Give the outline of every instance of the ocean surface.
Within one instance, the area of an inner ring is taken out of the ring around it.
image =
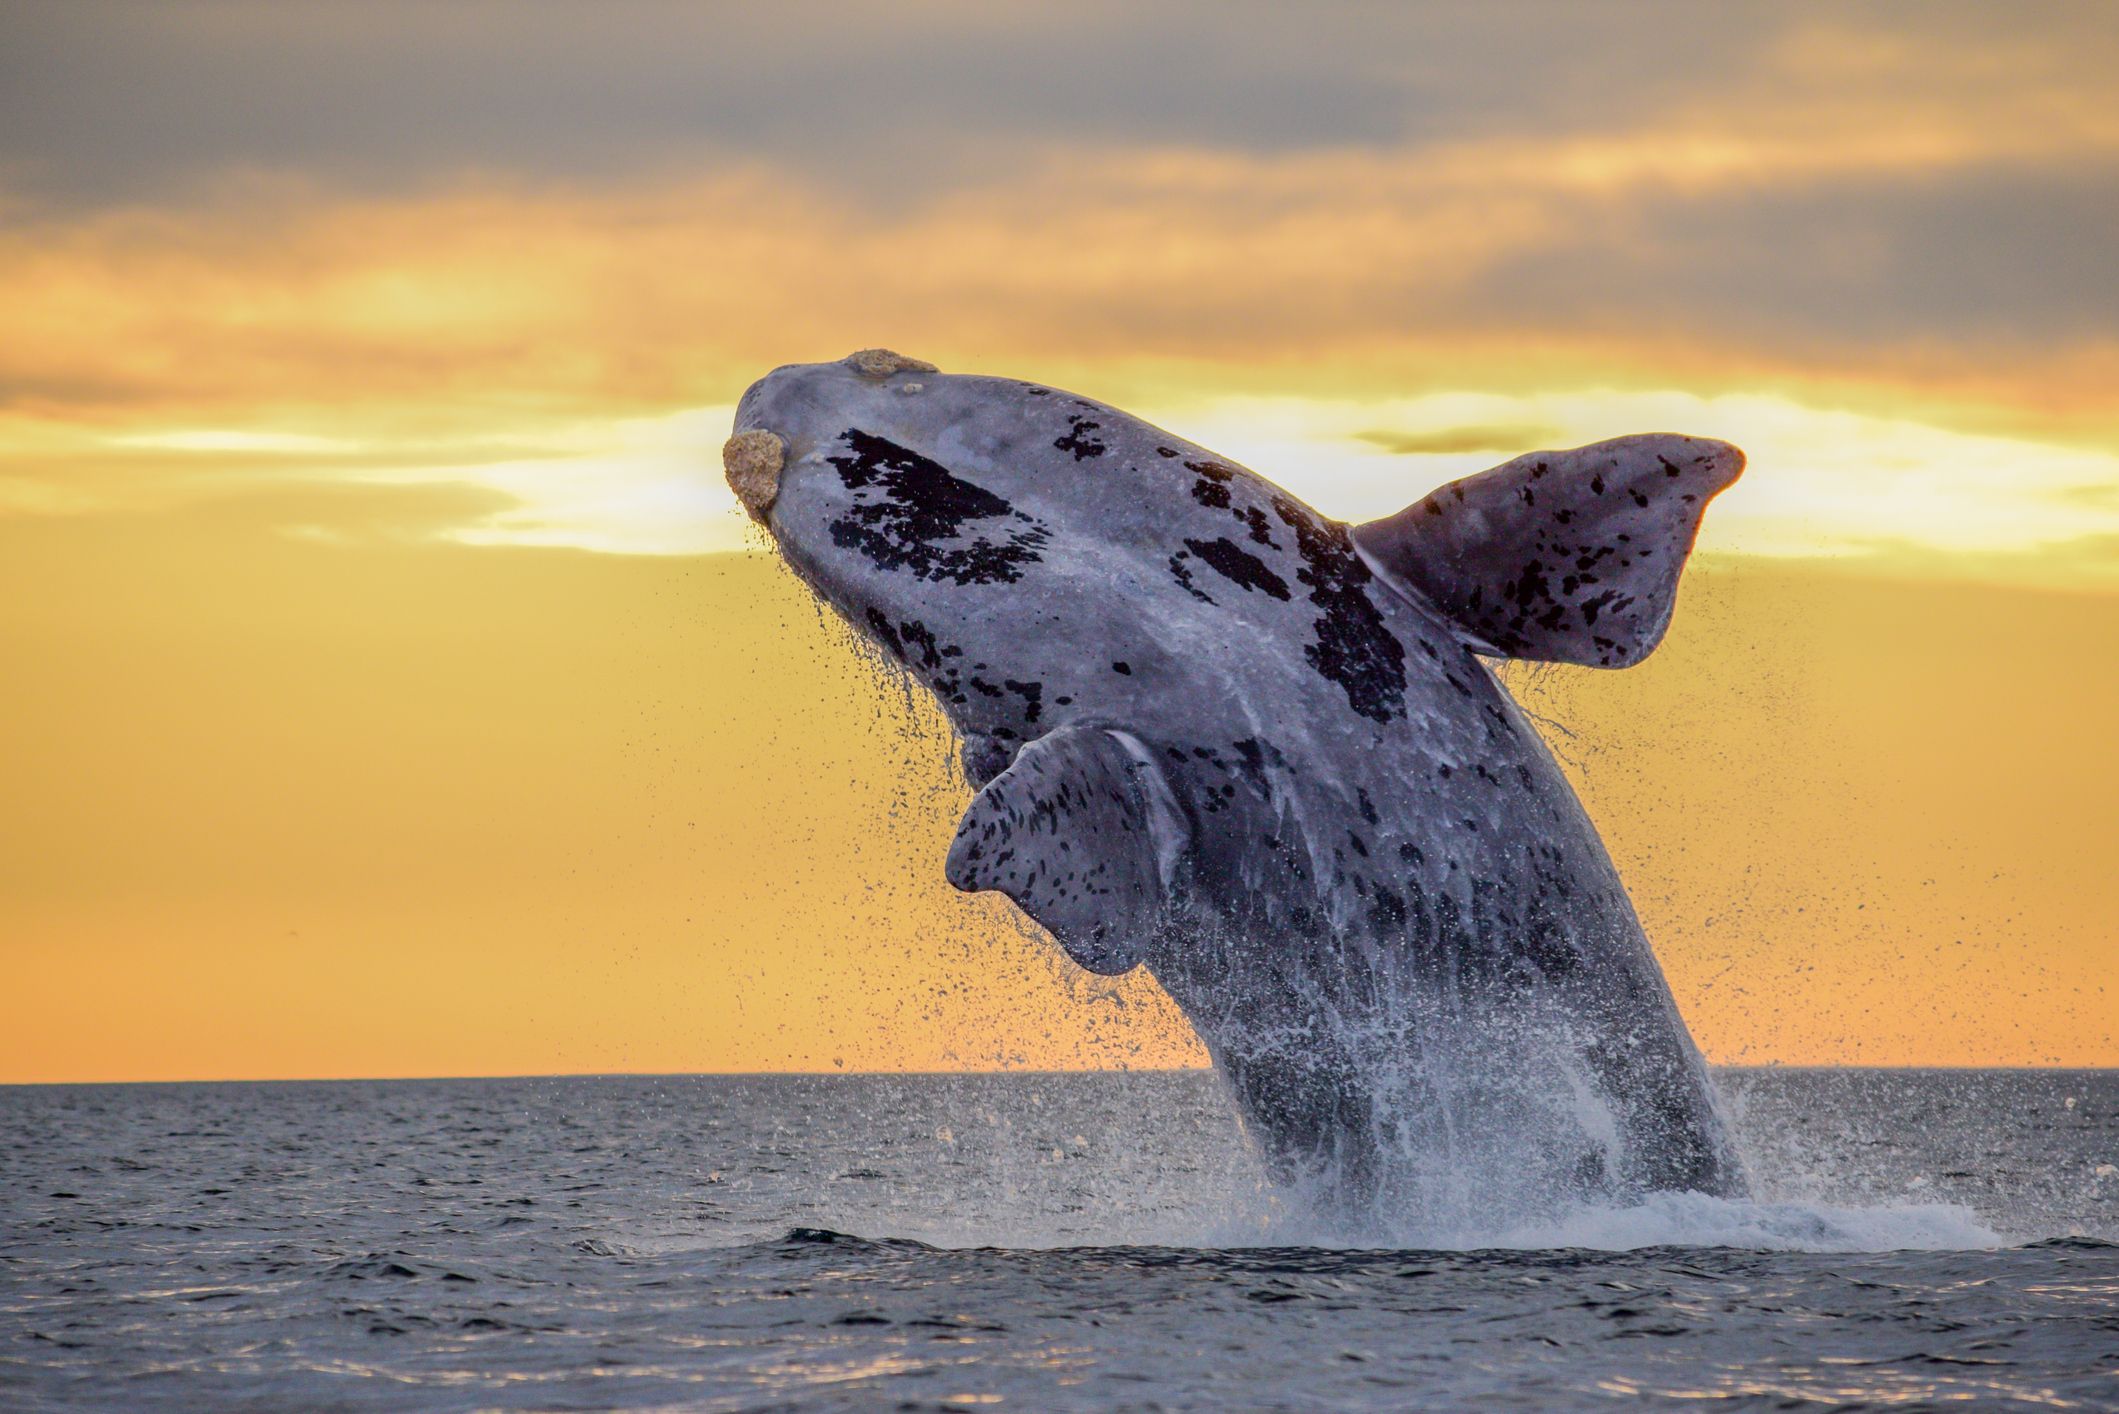
[[[1214,1077],[1201,1073],[924,1077],[624,1078],[0,1088],[0,1410],[922,1409],[1565,1409],[1656,1404],[1767,1409],[1918,1407],[2119,1409],[2119,1072],[1723,1071],[1720,1073],[1760,1198],[1744,1204],[1689,1197],[1565,1214],[1526,1228],[1430,1233],[1412,1213],[1386,1242],[1352,1247],[1260,1178]]]

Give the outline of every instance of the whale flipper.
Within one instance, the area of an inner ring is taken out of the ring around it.
[[[946,877],[958,890],[1000,890],[1050,933],[1080,966],[1103,975],[1117,975],[1137,965],[1164,913],[1168,889],[1190,832],[1161,772],[1140,744],[1110,729],[1080,726],[1059,729],[1024,746],[1015,761],[980,790],[964,816],[947,857]]]
[[[1388,577],[1419,592],[1458,627],[1475,650],[1497,655],[1605,667],[1632,667],[1656,648],[1670,620],[1678,577],[1708,501],[1739,476],[1744,454],[1726,442],[1669,434],[1625,436],[1565,451],[1531,453],[1444,487],[1399,513],[1352,528],[1355,543]]]

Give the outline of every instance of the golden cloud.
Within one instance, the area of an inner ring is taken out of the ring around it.
[[[1663,226],[1672,215],[1789,192],[2119,161],[2119,114],[2074,82],[2032,82],[2055,57],[1807,30],[1719,88],[1611,130],[1273,154],[1178,148],[1048,148],[1027,153],[1018,170],[890,204],[836,192],[763,163],[603,187],[470,177],[417,193],[358,197],[294,179],[234,178],[186,204],[80,212],[13,203],[0,237],[0,510],[55,512],[149,506],[291,474],[391,482],[471,479],[528,503],[484,522],[477,536],[623,548],[698,548],[682,533],[642,542],[635,521],[718,512],[687,489],[693,437],[710,453],[713,419],[763,368],[883,343],[956,367],[1005,368],[1160,410],[1271,396],[1374,407],[1471,389],[1513,398],[1504,418],[1572,431],[1539,401],[1584,392],[1759,398],[1901,424],[2079,452],[2066,475],[2086,518],[2119,443],[2119,336],[2077,330],[2046,338],[2031,319],[2016,338],[1777,326],[1771,288],[1748,317],[1668,298],[1593,298],[1601,259],[1685,263]],[[1330,437],[1437,453],[1465,443],[1462,426],[1333,425]],[[1514,292],[1524,269],[1593,287],[1573,306]]]

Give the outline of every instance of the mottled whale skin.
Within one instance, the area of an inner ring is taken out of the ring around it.
[[[1661,1189],[1739,1196],[1745,1184],[1703,1066],[1608,855],[1555,761],[1480,655],[1628,666],[1660,641],[1705,502],[1741,472],[1742,453],[1720,441],[1658,434],[1527,456],[1433,492],[1395,516],[1355,528],[1330,520],[1243,466],[1091,399],[1012,379],[942,374],[917,361],[873,349],[834,363],[781,367],[744,394],[725,456],[732,485],[801,579],[933,693],[958,733],[974,797],[945,866],[957,888],[1001,890],[1094,973],[1146,966],[1196,1026],[1275,1173],[1338,1205],[1535,1213],[1572,1199],[1627,1200]]]

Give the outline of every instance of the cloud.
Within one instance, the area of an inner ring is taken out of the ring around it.
[[[1510,177],[1500,154],[1457,150],[1421,157],[1352,153],[1256,158],[1202,152],[1129,150],[1059,156],[1004,181],[879,215],[848,199],[763,169],[607,192],[476,183],[421,197],[349,198],[298,184],[244,184],[205,208],[23,216],[0,233],[0,384],[15,407],[101,413],[390,403],[422,426],[490,425],[511,410],[545,418],[729,399],[760,368],[880,342],[964,361],[1060,366],[1181,359],[1231,370],[1325,366],[1328,377],[1395,362],[1380,375],[1541,361],[1624,378],[1628,369],[1868,377],[1909,363],[2047,403],[2086,399],[2109,410],[2111,333],[2096,314],[2109,300],[2087,246],[2109,201],[2096,186],[2056,186],[2008,192],[2023,227],[2056,239],[2020,249],[1997,219],[1970,233],[1954,210],[1877,181],[1830,204],[1832,218],[1864,232],[1844,269],[1817,260],[1806,214],[1784,230],[1749,208],[1672,207],[1669,194],[1615,207],[1607,189]]]
[[[1459,5],[1349,9],[1324,20],[1255,5],[1217,12],[933,4],[788,12],[639,3],[598,10],[468,3],[362,6],[219,4],[13,10],[0,75],[0,186],[0,405],[103,418],[139,411],[301,410],[284,435],[330,436],[317,410],[358,402],[426,430],[727,400],[758,367],[875,342],[1056,369],[1170,362],[1396,382],[1438,375],[1652,377],[1674,364],[1708,377],[1917,380],[2023,403],[2113,405],[2114,294],[2102,274],[2119,177],[2119,115],[2104,94],[2119,43],[2088,8],[2028,31],[1974,7],[1718,11],[1708,24],[1675,7],[1509,9]],[[1578,59],[1597,48],[1631,56],[1623,81]],[[94,170],[145,143],[136,174]]]
[[[1715,7],[1671,3],[1347,6],[1322,15],[1259,1],[1065,7],[912,0],[887,9],[821,0],[783,7],[701,7],[668,0],[618,0],[590,11],[551,0],[383,0],[353,8],[307,0],[171,0],[161,5],[14,5],[0,27],[0,169],[24,189],[73,208],[170,204],[235,174],[267,174],[367,196],[431,191],[474,176],[524,184],[624,188],[762,167],[836,191],[876,215],[997,184],[1058,154],[1167,151],[1262,159],[1353,153],[1406,162],[1421,181],[1450,180],[1450,157],[1493,182],[1580,190],[1754,188],[1837,172],[1930,169],[2111,146],[2118,123],[2105,92],[2119,48],[2100,5],[2042,6],[2036,27],[1976,4]]]
[[[2066,165],[1972,168],[1945,181],[1884,175],[1793,190],[1737,191],[1710,202],[1651,196],[1625,215],[1623,240],[1610,230],[1587,230],[1504,253],[1458,292],[1463,304],[1494,320],[1543,318],[1572,329],[1718,328],[1727,340],[1753,339],[1790,352],[1929,341],[2009,350],[2108,340],[2119,330],[2119,283],[2105,277],[2110,261],[2091,233],[2119,229],[2119,148]]]
[[[1487,184],[1454,157],[1418,204],[1400,172],[1360,154],[1270,160],[1150,151],[1065,160],[998,187],[954,195],[883,221],[767,172],[617,193],[476,186],[421,198],[350,199],[290,186],[247,187],[206,211],[52,215],[0,235],[0,380],[19,391],[0,427],[0,505],[41,512],[153,506],[289,475],[378,483],[471,482],[507,497],[450,530],[470,541],[678,553],[745,543],[714,465],[729,406],[746,382],[773,365],[889,343],[951,367],[1013,371],[1108,397],[1255,464],[1341,516],[1383,515],[1434,484],[1531,446],[1663,427],[1737,439],[1754,453],[1753,484],[1794,495],[1780,511],[1718,515],[1710,542],[1758,553],[1862,552],[1896,534],[1939,548],[2017,552],[2106,529],[2085,488],[2119,483],[2111,426],[2119,348],[2098,339],[1853,341],[1777,350],[1725,307],[1609,321],[1553,292],[1538,321],[1466,294],[1510,260],[1583,259],[1581,215],[1605,199]]]
[[[1607,114],[1656,101],[1701,73],[1731,70],[1779,21],[1738,15],[1709,26],[1668,23],[1680,6],[1607,7],[1593,19],[1569,4],[1340,7],[1325,15],[1256,0],[1140,6],[1101,0],[1067,6],[910,0],[887,7],[813,0],[777,8],[618,0],[588,10],[550,0],[374,0],[355,9],[311,0],[176,0],[147,6],[12,5],[0,56],[0,158],[35,174],[40,189],[94,202],[160,197],[204,175],[242,168],[300,172],[334,184],[384,190],[472,170],[589,182],[742,159],[765,161],[871,193],[929,196],[969,173],[984,181],[1046,147],[1177,146],[1269,153],[1550,128],[1591,104]],[[1635,57],[1624,85],[1586,81],[1574,59],[1599,43]]]
[[[508,498],[454,528],[471,540],[677,551],[741,543],[713,467],[721,410],[764,368],[883,343],[954,367],[1009,371],[1205,422],[1297,478],[1311,463],[1404,480],[1408,458],[1509,454],[1596,420],[1538,400],[1583,395],[1614,411],[1666,394],[1721,408],[1739,394],[1805,410],[1790,450],[1811,462],[1836,413],[1936,434],[1913,458],[1932,471],[1984,437],[2026,466],[2119,449],[2119,318],[2103,234],[2119,216],[2119,118],[2101,87],[2118,41],[2093,24],[2011,27],[1969,6],[1842,12],[1794,5],[1678,23],[1693,10],[1547,8],[1536,25],[1477,6],[1352,9],[1321,19],[1264,8],[1205,24],[1196,12],[915,5],[876,15],[634,5],[588,17],[566,6],[438,5],[367,8],[204,4],[126,8],[93,28],[70,6],[17,9],[0,64],[0,161],[30,174],[0,204],[0,508],[45,513],[153,507],[284,477],[476,483]],[[2039,484],[2035,514],[1997,501],[1999,483],[1943,504],[2036,543],[2095,525],[2101,460],[2064,505]],[[1786,527],[1794,542],[1852,544],[1876,527],[1867,494],[1812,498],[1824,523]],[[1279,397],[1328,411],[1311,434],[1214,419]],[[1477,389],[1501,399],[1488,410],[1401,423],[1390,409]],[[1624,40],[1633,65],[1619,79],[1579,55]],[[1825,456],[1859,490],[1892,476]]]

